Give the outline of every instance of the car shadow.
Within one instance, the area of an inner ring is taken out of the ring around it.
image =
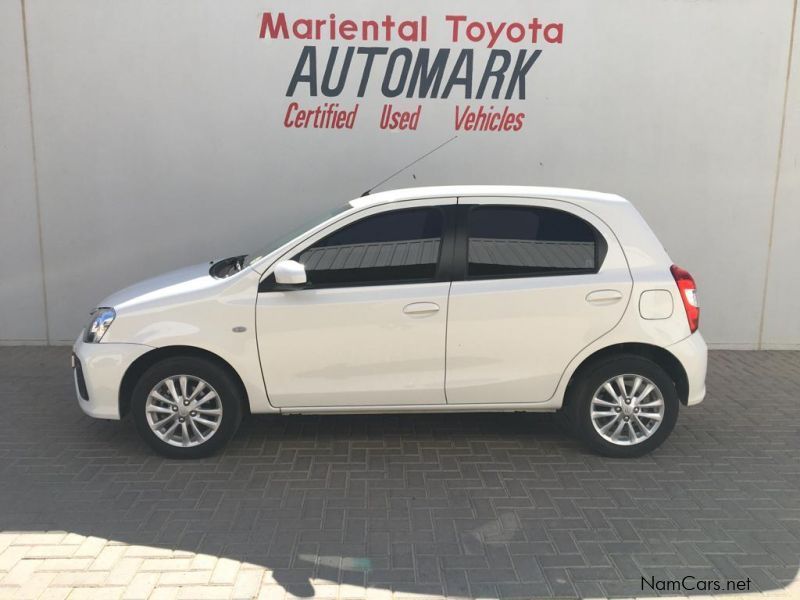
[[[782,589],[797,576],[800,553],[800,491],[796,389],[800,381],[799,356],[713,352],[709,380],[710,397],[702,405],[683,411],[673,435],[658,452],[635,460],[614,460],[591,455],[559,428],[552,415],[508,413],[315,416],[254,416],[246,420],[233,442],[219,456],[197,461],[166,460],[152,454],[136,436],[132,422],[93,421],[77,410],[64,348],[0,349],[3,417],[0,421],[0,531],[66,531],[120,542],[219,556],[265,567],[287,592],[300,597],[314,596],[316,580],[410,593],[472,597],[522,597],[651,596],[671,590],[650,590],[647,584],[680,580],[750,580],[750,592]],[[681,595],[709,592],[683,588]],[[750,410],[758,393],[759,411]]]

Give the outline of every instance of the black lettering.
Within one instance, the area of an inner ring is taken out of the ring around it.
[[[296,86],[300,83],[309,83],[309,96],[317,96],[316,63],[316,48],[313,46],[304,46],[300,56],[285,96],[293,96],[295,92]],[[307,62],[309,66],[309,72],[306,76],[302,72]]]
[[[411,61],[413,56],[411,50],[407,48],[400,48],[395,50],[390,54],[385,72],[381,89],[384,96],[389,97],[395,97],[401,94],[407,78]],[[395,88],[391,88],[391,80],[395,70],[396,63],[400,57],[403,57],[403,65]]]
[[[333,67],[335,63],[339,48],[334,45],[331,50],[323,77],[322,84],[322,92],[326,97],[337,96],[341,93],[344,87],[354,51],[354,47],[347,47],[345,56],[336,87],[330,87],[330,80],[332,75]]]
[[[375,56],[385,54],[389,51],[387,47],[376,47],[372,48],[366,47],[359,47],[356,53],[366,55],[366,60],[357,94],[358,97],[363,97],[369,80],[372,66]]]
[[[495,77],[495,82],[491,97],[493,99],[497,99],[505,77],[505,73],[511,61],[511,55],[509,51],[505,50],[492,50],[478,88],[477,94],[476,98],[483,98],[484,92],[490,77]],[[502,63],[498,68],[494,66],[495,58],[500,58]]]
[[[542,50],[535,50],[529,60],[523,63],[527,50],[520,50],[510,78],[509,84],[506,92],[505,99],[511,99],[515,89],[519,84],[519,90],[518,99],[525,100],[525,78],[528,72],[541,54]]]
[[[469,49],[463,49],[459,54],[450,76],[442,94],[441,98],[448,98],[453,86],[460,85],[464,87],[464,95],[465,99],[471,99],[472,93],[473,50]],[[462,67],[466,67],[464,76],[459,76]]]
[[[427,98],[430,91],[432,98],[437,98],[450,50],[448,49],[442,49],[438,50],[430,68],[428,68],[430,49],[424,48],[419,50],[410,78],[406,97],[411,98],[414,94],[419,83],[419,89],[418,96],[421,98]]]

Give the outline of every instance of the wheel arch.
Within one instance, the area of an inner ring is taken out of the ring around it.
[[[629,342],[616,344],[599,349],[584,359],[573,372],[565,389],[564,400],[565,408],[569,401],[570,395],[568,391],[587,369],[604,360],[623,355],[641,356],[649,359],[661,367],[674,382],[679,399],[683,405],[687,405],[689,390],[688,376],[685,369],[677,357],[664,348],[650,344],[638,342]]]
[[[156,348],[137,358],[127,369],[121,381],[118,400],[120,418],[124,418],[129,411],[132,393],[138,380],[145,371],[153,365],[167,358],[182,357],[189,357],[202,358],[215,363],[226,371],[239,390],[243,409],[247,415],[250,410],[247,392],[243,381],[236,370],[224,359],[215,353],[198,347],[177,345]]]

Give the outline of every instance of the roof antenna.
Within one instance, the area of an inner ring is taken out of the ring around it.
[[[361,198],[368,195],[372,192],[372,190],[380,186],[402,172],[451,142],[459,136],[454,134],[454,136],[429,151],[418,158],[371,187],[361,194]]]

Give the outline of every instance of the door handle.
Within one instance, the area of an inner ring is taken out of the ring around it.
[[[604,290],[596,290],[588,293],[585,299],[587,302],[598,305],[607,305],[615,303],[623,299],[623,294],[617,290],[606,289]]]
[[[419,315],[430,314],[438,312],[440,308],[438,304],[431,302],[416,302],[406,305],[403,309],[403,313],[410,315]]]

